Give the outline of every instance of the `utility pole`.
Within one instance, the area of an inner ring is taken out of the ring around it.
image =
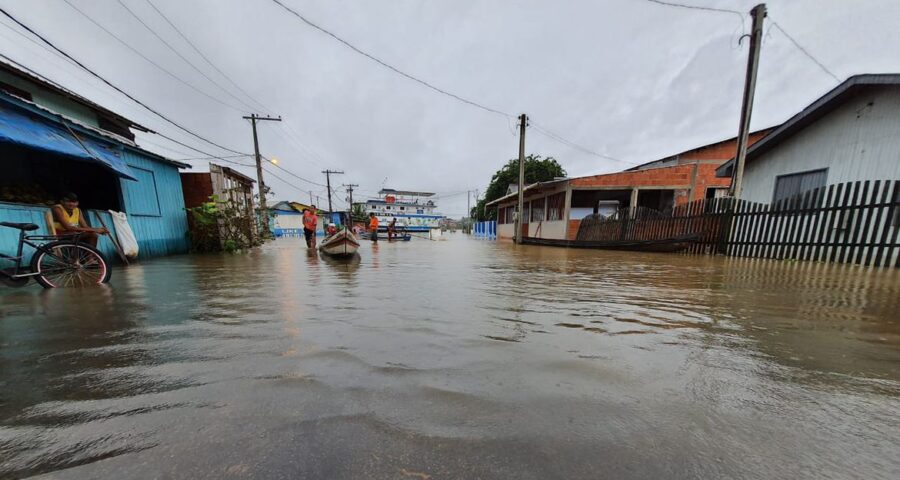
[[[261,228],[262,237],[267,238],[271,237],[269,230],[266,197],[266,188],[264,183],[257,131],[257,121],[281,121],[281,117],[260,116],[256,114],[242,117],[245,119],[251,120],[253,137],[259,196],[259,204]]]
[[[515,240],[517,244],[522,244],[522,228],[524,203],[525,173],[525,133],[528,117],[524,113],[519,116],[520,135],[519,142],[519,180],[518,191],[517,212],[515,224]]]
[[[750,11],[753,21],[752,30],[750,36],[750,47],[745,81],[737,147],[731,189],[732,196],[736,199],[740,198],[742,186],[742,180],[748,144],[750,123],[756,84],[757,74],[763,30],[763,22],[767,13],[765,4],[759,4]]]
[[[466,226],[468,231],[467,233],[471,234],[471,227],[472,223],[471,212],[471,190],[467,190],[467,209],[466,220],[467,218]]]
[[[348,220],[352,226],[353,221],[352,217],[353,213],[353,195],[354,187],[358,187],[358,184],[344,184],[347,190],[349,197],[349,212],[348,216],[349,216]]]
[[[344,171],[338,171],[326,170],[321,172],[326,174],[328,199],[329,213],[333,212],[332,211],[332,193],[330,185],[330,174],[344,174]]]
[[[310,205],[314,204],[313,203],[313,194],[311,190],[309,191]]]

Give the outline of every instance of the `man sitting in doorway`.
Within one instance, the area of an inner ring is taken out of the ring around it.
[[[104,228],[93,228],[88,225],[87,221],[79,207],[79,201],[77,195],[73,193],[65,193],[60,199],[60,204],[54,205],[51,209],[53,216],[55,230],[57,235],[61,235],[77,233],[81,234],[80,240],[95,247],[97,246],[99,235],[103,235],[108,234],[108,230]]]

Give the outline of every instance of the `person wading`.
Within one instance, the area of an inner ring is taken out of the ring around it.
[[[394,237],[396,233],[396,218],[393,218],[390,223],[388,227],[388,237],[389,241],[393,240]]]
[[[95,247],[97,246],[99,235],[103,235],[108,234],[108,230],[104,228],[92,228],[87,225],[85,217],[79,208],[79,201],[77,197],[74,193],[66,193],[60,199],[60,204],[54,205],[51,210],[53,215],[54,223],[54,227],[58,235],[62,235],[78,233],[81,234],[80,240]]]
[[[369,228],[370,234],[372,241],[377,243],[378,232],[378,228],[379,222],[375,214],[376,213],[370,213],[369,220]]]
[[[316,244],[316,230],[318,223],[318,217],[316,214],[316,206],[312,205],[310,209],[304,209],[303,214],[303,223],[304,235],[308,248],[315,248]]]

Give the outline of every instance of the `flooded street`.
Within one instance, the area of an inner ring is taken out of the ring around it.
[[[445,241],[363,244],[360,261],[348,263],[309,255],[298,239],[282,239],[248,255],[175,256],[115,270],[109,289],[40,291],[37,287],[0,291],[0,479],[44,474],[46,478],[358,478],[389,479],[498,478],[898,478],[900,468],[900,271],[817,264],[515,246],[450,234]]]

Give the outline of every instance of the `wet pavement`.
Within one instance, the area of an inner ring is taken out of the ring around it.
[[[900,271],[801,263],[528,247],[471,239],[456,233],[444,241],[364,244],[359,262],[338,262],[308,255],[297,240],[280,240],[246,256],[206,255],[170,257],[114,270],[110,287],[90,290],[0,290],[0,478],[280,478],[442,479],[447,478],[899,478],[900,467]]]

